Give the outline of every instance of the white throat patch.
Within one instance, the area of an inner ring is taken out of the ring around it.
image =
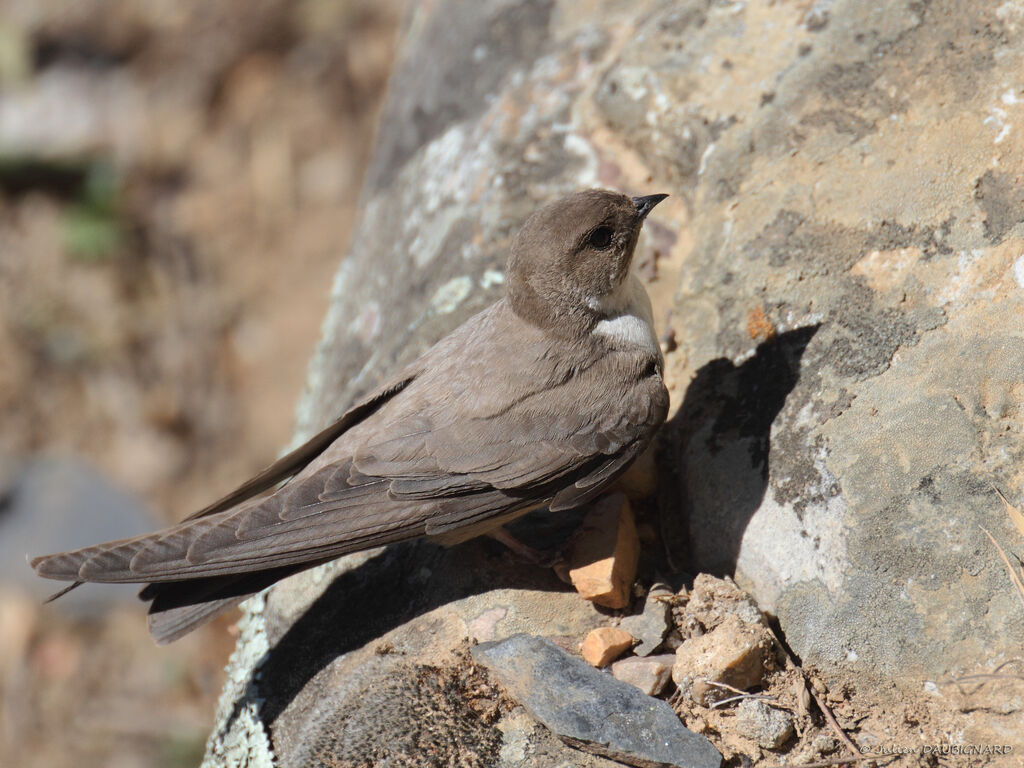
[[[624,346],[638,347],[654,354],[660,359],[661,355],[660,345],[654,332],[652,310],[649,297],[643,285],[636,276],[631,273],[615,291],[605,296],[590,300],[590,306],[602,314],[603,318],[594,326],[593,333],[610,338]]]

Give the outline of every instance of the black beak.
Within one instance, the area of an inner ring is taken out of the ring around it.
[[[641,220],[645,218],[656,205],[668,197],[668,194],[656,194],[647,196],[631,198],[635,206],[638,216]]]

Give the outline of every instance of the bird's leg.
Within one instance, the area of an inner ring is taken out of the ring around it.
[[[539,550],[522,542],[506,530],[504,526],[500,526],[486,533],[493,539],[503,544],[514,554],[526,562],[545,568],[553,567],[561,558],[561,551],[554,552]]]

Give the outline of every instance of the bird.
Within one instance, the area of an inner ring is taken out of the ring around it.
[[[526,220],[509,249],[504,297],[472,317],[346,411],[329,426],[224,497],[170,527],[152,533],[31,559],[30,565],[40,577],[74,582],[65,592],[84,582],[143,583],[139,598],[149,602],[148,629],[158,644],[170,643],[286,576],[358,551],[422,536],[447,546],[484,534],[499,534],[504,524],[540,506],[555,513],[585,505],[603,493],[648,446],[669,412],[663,356],[653,328],[650,297],[630,267],[644,219],[668,194],[632,197],[602,188],[576,192],[539,208]]]

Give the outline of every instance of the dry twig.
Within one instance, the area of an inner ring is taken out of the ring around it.
[[[943,684],[956,685],[962,695],[970,696],[980,691],[986,682],[993,680],[1013,680],[1024,681],[1024,674],[1003,674],[1002,670],[1011,665],[1020,664],[1024,665],[1024,659],[1016,658],[1002,663],[989,673],[979,673],[954,677]],[[965,690],[963,683],[981,681],[978,685],[969,691]]]
[[[804,686],[813,698],[828,723],[848,749],[859,759],[871,759],[871,757],[865,757],[857,746],[849,737],[842,728],[823,699],[805,679]],[[794,658],[769,625],[768,629],[778,646],[786,654],[787,667],[802,671]]]
[[[1018,596],[1021,602],[1024,607],[1024,582],[1018,574],[1014,570],[1007,556],[1001,546],[987,529],[979,525],[979,526],[996,548],[1006,567],[1012,581],[1017,590]]]
[[[761,694],[750,693],[724,683],[717,682],[703,679],[706,684],[719,688],[733,692],[737,695],[713,702],[708,709],[715,709],[726,705],[733,702],[745,699],[751,699],[763,701],[773,707],[791,712],[795,715],[798,714],[794,708],[779,702],[776,698]]]
[[[993,489],[1003,502],[1008,512],[1018,531],[1024,536],[1024,515],[1015,507],[1009,503],[1009,502],[999,489],[993,486]]]

